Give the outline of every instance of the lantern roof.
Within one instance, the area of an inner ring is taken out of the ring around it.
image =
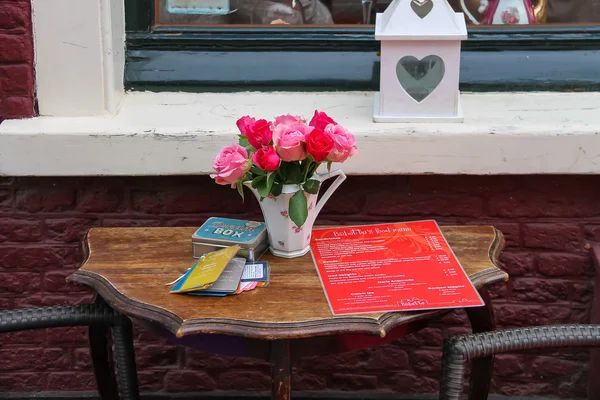
[[[467,32],[464,14],[455,12],[446,0],[393,0],[384,12],[376,14],[375,39],[380,40],[462,40],[467,39]]]

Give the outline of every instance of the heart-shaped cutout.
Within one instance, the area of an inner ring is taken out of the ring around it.
[[[412,0],[411,3],[411,7],[414,12],[418,16],[422,19],[429,14],[433,7],[433,1],[431,0],[426,0],[420,1],[416,0]]]
[[[438,55],[429,55],[420,60],[413,56],[406,56],[401,58],[398,62],[396,68],[397,79],[405,91],[417,102],[421,102],[435,90],[442,80],[445,72],[445,67],[444,62]]]

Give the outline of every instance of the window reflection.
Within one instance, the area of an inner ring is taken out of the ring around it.
[[[322,25],[341,24],[345,25],[372,24],[374,20],[374,14],[385,10],[392,0],[156,0],[156,25],[176,25],[197,26],[231,24],[274,25]],[[470,26],[481,25],[511,25],[560,23],[565,24],[595,24],[600,22],[600,0],[448,0],[455,10],[464,12],[466,21]]]

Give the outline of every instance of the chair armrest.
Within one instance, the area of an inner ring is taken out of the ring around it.
[[[524,350],[571,347],[591,347],[600,346],[600,325],[556,325],[514,329],[458,336],[445,341],[443,360],[443,368],[439,400],[459,400],[462,393],[463,387],[465,368],[467,360],[491,356],[497,354]]]
[[[104,304],[100,303],[94,304],[85,304],[74,306],[60,306],[4,311],[0,312],[0,333],[4,333],[23,330],[73,326],[112,325],[118,324],[123,317],[114,313],[112,309]]]

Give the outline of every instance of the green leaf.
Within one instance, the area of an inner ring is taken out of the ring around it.
[[[251,185],[253,188],[257,188],[257,187],[261,181],[266,179],[266,176],[263,175],[255,177],[252,181],[251,184]]]
[[[238,181],[236,184],[238,192],[240,195],[243,201],[244,201],[244,194],[243,187],[243,183],[242,181]]]
[[[267,174],[255,165],[253,165],[250,170],[250,171],[256,175],[263,176]]]
[[[275,179],[275,173],[269,173],[267,176],[267,195],[270,193]]]
[[[271,194],[276,197],[280,195],[282,193],[283,185],[282,183],[278,182],[274,182],[271,190]]]
[[[303,173],[300,164],[296,162],[292,163],[289,163],[286,169],[286,173],[285,178],[286,176],[286,183],[294,184],[298,184],[302,182],[303,177]]]
[[[295,223],[298,228],[302,227],[306,220],[308,215],[307,200],[303,190],[299,190],[290,198],[289,207],[289,215],[291,220]]]
[[[251,148],[251,146],[246,136],[241,135],[237,135],[239,136],[239,145],[246,148],[250,146]]]
[[[259,176],[253,180],[253,187],[255,187],[262,198],[264,198],[268,196],[269,192],[268,182],[268,178],[265,176]],[[256,185],[254,185],[254,184],[256,180]]]
[[[319,189],[320,183],[320,181],[314,179],[310,179],[305,182],[303,186],[305,191],[311,194],[317,194]]]
[[[327,161],[327,168],[328,172],[331,172],[331,169],[332,161]]]

